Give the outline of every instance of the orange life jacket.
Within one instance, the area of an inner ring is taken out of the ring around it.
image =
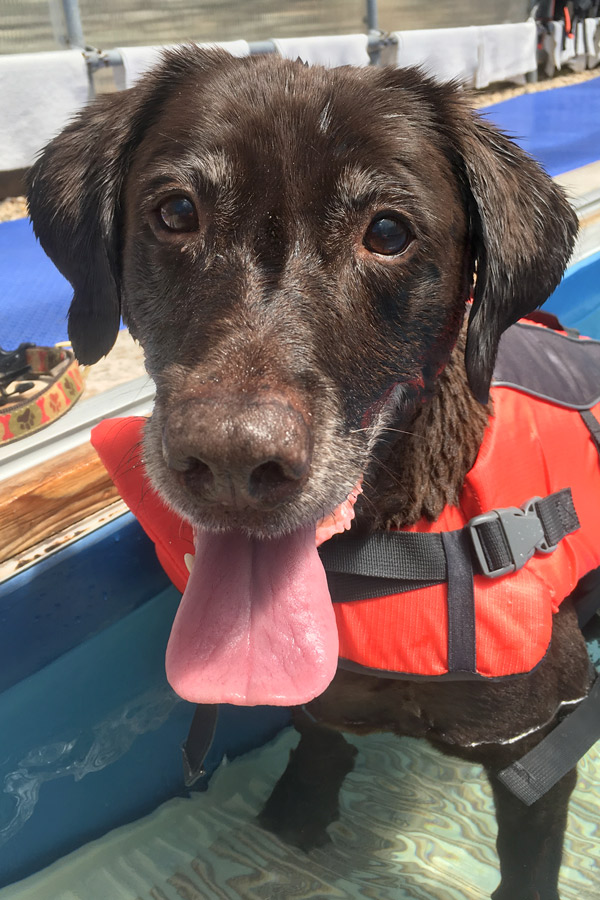
[[[600,458],[593,432],[595,419],[585,419],[582,410],[600,418],[600,342],[577,339],[532,323],[514,326],[504,335],[491,392],[494,410],[475,463],[465,479],[458,508],[447,506],[435,522],[420,521],[404,533],[466,535],[470,542],[469,522],[478,531],[477,517],[494,510],[521,506],[534,498],[544,498],[569,489],[579,522],[570,523],[550,553],[540,540],[535,554],[498,577],[478,573],[476,562],[473,577],[473,667],[452,666],[449,655],[450,618],[447,582],[390,591],[388,582],[380,595],[335,603],[342,665],[398,677],[464,676],[497,678],[529,672],[541,661],[550,643],[553,615],[582,577],[600,565]],[[160,561],[175,585],[183,592],[188,576],[183,555],[194,552],[191,527],[166,507],[148,484],[139,451],[145,418],[107,420],[95,428],[91,439],[127,504],[155,543]],[[322,553],[327,574],[330,549],[325,543]],[[454,621],[454,635],[463,633],[460,617]],[[330,542],[333,548],[349,540],[342,535]],[[507,514],[520,525],[521,512]],[[330,586],[335,587],[335,565]],[[558,517],[565,512],[559,504]]]
[[[524,504],[533,497],[543,497],[570,486],[581,527],[564,537],[550,554],[535,554],[522,568],[494,579],[474,573],[476,673],[486,677],[499,677],[528,672],[540,662],[550,644],[552,616],[584,575],[600,565],[600,468],[598,452],[579,413],[521,393],[509,388],[493,387],[494,412],[476,461],[465,481],[458,508],[447,506],[435,522],[421,521],[406,531],[426,533],[449,532],[464,528],[470,520],[487,511]],[[446,583],[378,597],[335,604],[341,658],[370,669],[424,676],[448,674],[448,587]],[[600,416],[600,403],[594,409]]]

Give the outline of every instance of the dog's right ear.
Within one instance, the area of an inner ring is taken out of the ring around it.
[[[45,149],[28,174],[28,194],[29,210],[35,232],[43,248],[75,290],[69,313],[68,331],[77,359],[84,364],[93,364],[110,350],[118,334],[120,318],[120,245],[119,224],[121,192],[134,151],[161,111],[165,101],[184,80],[232,58],[226,52],[202,51],[192,45],[164,53],[162,64],[130,89],[100,97],[83,110]]]
[[[107,95],[95,101],[80,113],[74,121],[47,146],[28,173],[28,204],[34,230],[44,250],[73,287],[74,294],[69,313],[69,336],[78,360],[85,365],[95,363],[112,348],[118,333],[120,316],[119,264],[116,233],[119,197],[128,162],[128,149],[135,139],[132,128],[135,118],[136,92],[133,88],[120,94]]]

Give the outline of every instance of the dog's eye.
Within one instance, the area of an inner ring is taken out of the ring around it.
[[[158,210],[159,216],[162,223],[168,230],[179,233],[196,231],[198,227],[198,217],[193,203],[186,196],[172,196],[161,203]]]
[[[366,232],[363,239],[364,246],[372,253],[388,256],[400,255],[412,242],[413,236],[408,226],[400,217],[390,214],[383,214],[373,219]]]

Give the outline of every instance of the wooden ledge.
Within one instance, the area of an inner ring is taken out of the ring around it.
[[[13,478],[0,482],[0,563],[21,555],[34,546],[69,528],[73,525],[119,500],[119,494],[92,445],[88,443],[60,455]]]

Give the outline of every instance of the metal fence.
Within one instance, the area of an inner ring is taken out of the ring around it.
[[[355,33],[378,27],[383,31],[519,22],[527,19],[531,0],[439,0],[428,4],[420,0],[0,0],[0,54],[31,52],[63,48],[67,46],[87,46],[99,49],[173,43],[189,40],[204,41],[221,41],[242,38],[251,41],[282,37]]]

